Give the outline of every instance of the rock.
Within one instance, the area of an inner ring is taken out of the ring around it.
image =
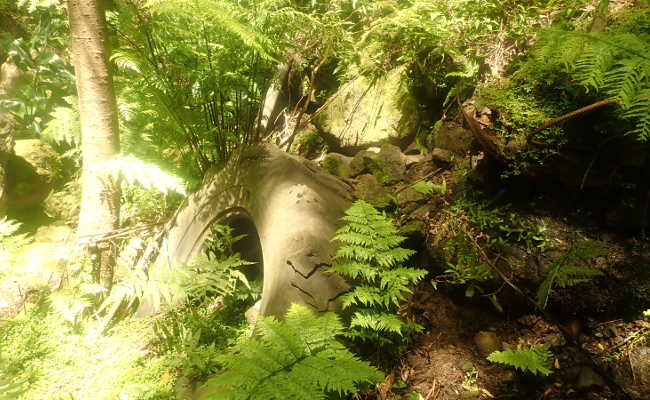
[[[38,139],[16,140],[14,149],[15,155],[22,158],[35,168],[37,174],[45,180],[46,184],[53,186],[63,181],[63,164],[54,149],[48,144]]]
[[[408,203],[413,202],[418,202],[423,200],[427,197],[425,195],[417,191],[410,186],[397,193],[397,201],[398,205],[403,206]]]
[[[81,188],[78,181],[74,181],[70,184],[66,185],[64,190],[52,192],[43,202],[43,206],[46,214],[52,217],[67,223],[75,223],[78,217],[81,195]]]
[[[353,158],[350,164],[351,172],[351,177],[357,176],[365,172],[370,172],[374,169],[377,170],[377,156],[380,150],[379,148],[372,147],[365,150],[358,152]]]
[[[341,154],[335,153],[328,153],[322,163],[324,169],[331,174],[343,178],[348,178],[352,177],[352,169],[350,166],[352,162],[352,158]]]
[[[245,312],[245,317],[248,323],[252,325],[256,323],[260,310],[261,304],[261,300],[258,300],[256,303]]]
[[[422,154],[416,154],[414,155],[404,155],[404,162],[406,167],[409,167],[415,164],[417,164],[423,162],[427,160],[427,156]]]
[[[633,380],[622,386],[624,391],[634,398],[637,399],[650,399],[650,346],[637,346],[630,350],[629,357],[629,365],[633,372]]]
[[[449,168],[453,163],[454,158],[454,154],[447,150],[440,148],[436,148],[432,151],[431,156],[432,160],[439,166],[443,168]]]
[[[372,173],[381,181],[385,183],[392,183],[404,180],[406,175],[406,158],[398,147],[390,144],[385,143],[377,151],[373,148],[359,152],[355,155],[350,164],[353,176],[366,172]]]
[[[454,122],[448,121],[444,121],[434,134],[434,140],[433,142],[435,147],[449,151],[459,156],[464,156],[471,152],[474,146],[474,137],[471,131],[462,127]]]
[[[418,103],[402,83],[403,67],[399,67],[388,72],[382,77],[373,82],[362,75],[352,72],[350,76],[358,75],[340,88],[331,98],[328,104],[314,121],[321,131],[331,134],[337,137],[342,147],[361,146],[379,142],[390,138],[395,139],[402,139],[410,136],[417,128],[419,121],[414,115],[418,115],[417,111]]]
[[[63,165],[55,151],[48,144],[36,139],[16,140],[15,155],[11,155],[7,163],[7,178],[8,206],[12,209],[26,209],[35,207],[41,204],[53,188],[63,182]]]
[[[291,153],[298,154],[308,159],[312,159],[318,156],[325,148],[325,142],[314,126],[309,123],[306,127],[298,131],[295,136],[289,150]],[[306,116],[302,117],[306,119]]]
[[[498,336],[494,332],[488,331],[479,331],[474,337],[474,342],[478,349],[479,353],[482,357],[486,357],[490,354],[495,351],[500,351],[502,348],[502,342]]]
[[[52,242],[50,243],[64,242],[75,239],[75,233],[71,227],[64,225],[47,225],[38,228],[34,237],[35,242]]]
[[[384,207],[390,204],[391,198],[382,183],[374,175],[368,174],[358,177],[358,182],[355,188],[355,195],[356,197],[366,201],[376,207]]]
[[[590,388],[594,386],[601,387],[605,386],[605,383],[602,377],[596,373],[593,369],[587,366],[582,366],[579,371],[577,380],[576,384],[576,388],[581,389],[586,389]]]
[[[403,181],[405,177],[406,167],[406,159],[399,147],[386,143],[381,146],[381,150],[377,156],[377,163],[379,170],[375,172],[381,175],[377,177],[383,180],[387,183],[391,183]]]

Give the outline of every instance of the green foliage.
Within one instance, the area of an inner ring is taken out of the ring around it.
[[[445,195],[447,191],[447,185],[445,180],[442,184],[436,184],[426,181],[421,181],[412,185],[412,188],[419,193],[426,195],[430,195],[435,192],[441,195]]]
[[[10,269],[15,262],[18,253],[32,242],[32,239],[25,233],[17,233],[21,225],[20,223],[10,220],[3,216],[0,220],[0,278],[2,278]]]
[[[481,231],[489,236],[488,246],[496,246],[508,243],[518,243],[526,246],[526,250],[530,253],[535,249],[544,250],[548,245],[549,238],[546,235],[546,227],[542,224],[534,224],[513,212],[509,210],[509,206],[492,206],[483,201],[477,201],[466,198],[457,198],[452,207],[452,211],[460,215],[465,214],[471,223],[477,226]]]
[[[122,278],[112,289],[109,295],[100,306],[98,312],[106,312],[105,323],[107,324],[115,317],[120,315],[120,310],[124,309],[129,310],[143,302],[150,304],[154,309],[158,309],[162,305],[172,306],[191,301],[201,304],[216,296],[228,297],[234,295],[236,290],[241,289],[240,284],[246,287],[245,296],[254,296],[252,287],[243,273],[237,269],[251,263],[241,259],[240,255],[225,252],[215,259],[210,259],[205,255],[198,256],[194,262],[188,265],[171,265],[165,262],[155,264],[150,266],[146,271],[137,267],[119,266],[116,274]],[[232,238],[230,229],[223,228],[219,230],[224,235],[218,240],[224,240],[232,247],[233,240],[242,238]]]
[[[554,262],[549,271],[547,276],[538,289],[537,294],[537,303],[542,309],[546,307],[551,290],[555,287],[566,288],[587,282],[596,277],[604,274],[600,271],[584,265],[589,263],[589,260],[604,254],[604,247],[603,243],[592,240],[585,240],[575,244],[561,257]]]
[[[226,360],[226,366],[224,371],[207,382],[208,388],[212,390],[206,398],[221,399],[299,400],[308,399],[326,399],[327,393],[336,393],[342,395],[355,392],[358,385],[362,383],[379,383],[384,376],[373,367],[358,359],[336,340],[336,336],[342,334],[344,329],[337,316],[332,313],[326,313],[318,316],[311,311],[300,306],[293,305],[288,312],[284,324],[271,317],[261,318],[257,324],[259,338],[250,338],[240,343]]]
[[[490,354],[487,359],[492,362],[508,365],[524,372],[530,372],[536,375],[541,375],[546,376],[552,374],[552,365],[553,355],[548,345],[541,345],[528,349],[508,349],[504,351],[496,351]]]
[[[29,5],[28,15],[21,18],[28,22],[29,36],[15,38],[8,34],[0,33],[0,53],[7,52],[22,74],[19,80],[17,88],[12,98],[0,100],[0,107],[10,112],[18,124],[17,137],[32,137],[40,135],[47,123],[51,119],[50,115],[55,108],[68,105],[64,99],[74,93],[74,78],[72,66],[63,55],[67,46],[69,33],[65,23],[66,19],[63,5],[59,1],[39,0],[23,1]]]
[[[66,145],[71,147],[80,145],[81,131],[77,101],[75,97],[68,97],[64,99],[69,105],[65,107],[62,106],[54,108],[53,112],[50,114],[52,118],[46,125],[45,129],[41,133],[41,138],[53,145]]]
[[[114,179],[122,178],[124,183],[131,185],[138,183],[148,189],[155,189],[165,194],[172,191],[186,196],[186,191],[182,179],[171,175],[165,172],[155,165],[150,164],[131,156],[118,156],[108,162],[106,167]]]
[[[343,308],[352,312],[348,330],[344,334],[348,337],[356,340],[375,342],[380,345],[396,345],[409,339],[410,335],[421,330],[420,326],[412,321],[402,319],[397,313],[400,301],[405,299],[404,294],[410,292],[410,286],[422,279],[427,274],[425,270],[411,268],[402,265],[414,252],[399,246],[406,239],[399,235],[397,230],[389,218],[364,201],[358,199],[346,212],[342,220],[346,223],[335,234],[334,239],[341,244],[335,255],[336,263],[329,271],[337,273],[350,280],[353,285],[352,289],[341,297]]]
[[[586,33],[573,31],[549,30],[542,35],[531,53],[530,59],[521,69],[521,74],[545,80],[548,85],[555,84],[565,76],[582,86],[587,91],[594,91],[600,95],[615,99],[622,110],[621,117],[634,121],[635,128],[628,133],[636,135],[639,140],[644,141],[650,139],[650,64],[648,39],[650,35],[621,32]]]

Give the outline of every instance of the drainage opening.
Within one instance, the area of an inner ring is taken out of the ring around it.
[[[245,283],[242,279],[237,281],[234,296],[235,307],[245,312],[247,321],[254,323],[259,309],[263,280],[263,254],[259,235],[255,226],[251,220],[244,216],[232,216],[211,227],[211,234],[204,244],[204,252],[210,261],[216,263],[230,263],[223,260],[231,260],[232,256],[236,255],[250,264],[237,267],[236,270],[242,272],[245,278]]]

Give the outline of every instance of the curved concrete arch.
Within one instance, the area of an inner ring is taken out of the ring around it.
[[[286,153],[274,146],[265,144],[245,148],[219,172],[206,178],[200,190],[188,197],[167,226],[159,241],[157,259],[172,263],[186,263],[201,250],[213,224],[226,222],[234,217],[250,219],[257,231],[263,256],[263,289],[260,310],[262,315],[283,315],[292,303],[299,303],[321,311],[339,309],[337,298],[349,288],[340,276],[323,272],[331,265],[334,248],[331,240],[341,216],[351,201],[351,188],[309,161]]]

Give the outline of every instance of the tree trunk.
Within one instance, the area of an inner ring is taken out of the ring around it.
[[[97,243],[88,235],[97,235],[116,229],[119,221],[119,203],[120,197],[119,182],[114,180],[108,175],[105,163],[119,153],[119,143],[116,102],[109,67],[106,41],[107,36],[104,12],[99,0],[68,0],[68,13],[70,21],[72,54],[74,62],[81,126],[82,158],[83,164],[81,181],[82,187],[81,207],[77,234],[81,242],[86,244],[95,261],[97,279],[106,288],[110,290],[115,259],[115,249],[107,242]]]
[[[6,215],[7,208],[6,183],[6,164],[9,157],[13,151],[14,143],[14,135],[15,121],[12,115],[4,110],[0,110],[0,218]],[[10,98],[16,88],[21,72],[10,58],[0,65],[0,100]]]

